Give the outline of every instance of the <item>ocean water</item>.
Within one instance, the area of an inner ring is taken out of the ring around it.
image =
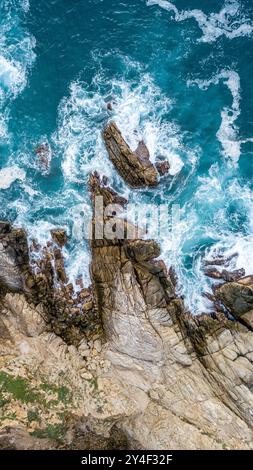
[[[253,117],[253,7],[252,0],[115,0],[0,0],[0,219],[10,219],[16,226],[24,226],[32,237],[45,244],[53,227],[65,227],[69,235],[69,243],[64,252],[69,277],[72,282],[80,273],[88,285],[89,248],[82,229],[87,226],[91,212],[87,183],[90,172],[96,170],[108,177],[111,185],[132,202],[139,204],[174,205],[179,208],[180,215],[173,223],[173,244],[165,231],[159,235],[163,259],[177,270],[180,291],[193,314],[211,310],[212,306],[202,295],[211,289],[212,281],[204,275],[204,260],[236,254],[227,265],[229,269],[244,268],[247,274],[253,273]],[[145,140],[153,161],[158,157],[170,161],[170,172],[156,189],[129,191],[110,163],[100,134],[106,122],[113,117],[133,150],[141,139]],[[46,142],[50,150],[50,168],[43,167],[35,152],[36,146]],[[112,113],[107,108],[108,100],[113,102]]]

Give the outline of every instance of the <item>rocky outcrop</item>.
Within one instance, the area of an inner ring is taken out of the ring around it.
[[[211,277],[209,278],[220,280],[224,280],[227,282],[231,282],[239,280],[244,276],[245,276],[245,271],[244,269],[240,269],[232,271],[229,271],[224,269],[220,271],[218,269],[214,268],[209,268],[205,270],[205,272],[206,276]]]
[[[242,320],[244,315],[247,314],[253,310],[253,277],[246,277],[234,282],[226,283],[215,290],[216,297],[235,318]]]
[[[54,229],[52,230],[51,231],[51,235],[54,242],[61,247],[63,247],[67,242],[67,235],[65,231],[66,230],[58,229]]]
[[[157,170],[160,175],[160,176],[164,176],[164,175],[168,174],[170,167],[170,165],[168,161],[159,161],[161,162],[157,162],[156,165],[155,164]]]
[[[176,280],[173,269],[168,270],[162,261],[156,258],[160,255],[159,245],[153,240],[107,238],[91,240],[92,261],[91,266],[92,288],[95,306],[101,320],[101,329],[83,328],[74,345],[55,334],[43,302],[33,303],[22,294],[3,294],[0,304],[0,389],[1,415],[0,447],[10,447],[10,435],[16,449],[25,443],[32,448],[47,446],[51,448],[75,448],[75,442],[80,442],[80,448],[105,448],[109,446],[145,449],[253,449],[253,333],[250,325],[253,321],[251,300],[252,278],[248,277],[218,287],[213,296],[224,306],[225,313],[195,317],[185,311],[183,301],[176,293]],[[90,182],[91,196],[103,195],[106,201],[126,205],[127,201],[121,198],[96,175],[92,175]],[[240,319],[233,321],[227,311]],[[71,326],[65,321],[66,330]],[[107,215],[105,221],[113,217]]]
[[[117,126],[114,122],[110,122],[103,131],[103,136],[110,159],[125,182],[132,188],[142,188],[148,186],[156,186],[159,180],[159,176],[155,167],[150,160],[149,152],[144,142],[140,142],[135,152],[130,149],[130,148],[123,138],[121,133]]]
[[[28,291],[31,283],[30,275],[29,259],[27,237],[25,231],[21,229],[12,229],[10,223],[3,221],[0,224],[0,289],[4,290],[21,291]]]
[[[156,448],[218,449],[227,448],[251,448],[253,436],[252,431],[253,422],[252,415],[253,395],[252,363],[253,339],[251,330],[245,325],[229,320],[225,315],[193,317],[185,312],[182,300],[176,295],[172,277],[168,273],[163,263],[154,259],[160,254],[156,242],[140,240],[106,240],[100,241],[92,240],[92,262],[91,269],[94,290],[98,307],[102,314],[104,328],[109,347],[107,355],[112,365],[112,370],[124,386],[127,382],[144,392],[150,398],[144,412],[123,421],[123,428],[141,447]]]
[[[64,264],[64,259],[61,248],[67,240],[65,232],[59,229],[52,232],[52,242],[48,242],[46,247],[42,247],[34,241],[29,248],[26,233],[23,229],[15,229],[7,222],[1,221],[0,226],[0,295],[7,292],[24,293],[28,299],[36,305],[43,304],[48,319],[54,332],[62,337],[69,343],[80,341],[81,331],[91,323],[93,327],[98,322],[97,315],[94,309],[92,290],[79,286],[78,290],[74,291],[74,286],[68,282]],[[91,317],[93,321],[89,322]]]

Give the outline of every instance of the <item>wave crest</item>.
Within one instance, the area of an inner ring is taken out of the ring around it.
[[[166,0],[147,0],[147,6],[157,5],[166,10],[173,13],[175,21],[180,22],[193,18],[197,23],[203,34],[199,41],[211,43],[217,40],[220,36],[225,35],[227,38],[232,39],[243,36],[248,36],[252,34],[253,28],[252,22],[246,18],[242,11],[240,3],[236,0],[226,0],[222,9],[217,13],[206,14],[201,10],[197,9],[181,11],[171,2]]]

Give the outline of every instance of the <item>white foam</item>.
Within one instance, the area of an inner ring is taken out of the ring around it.
[[[170,174],[174,175],[181,171],[184,165],[180,155],[183,149],[183,146],[180,137],[180,130],[176,124],[164,119],[165,115],[169,113],[172,108],[172,103],[168,98],[164,96],[160,89],[156,87],[148,74],[144,74],[141,79],[141,84],[133,88],[132,83],[114,81],[112,84],[112,95],[116,89],[121,91],[115,99],[112,119],[114,119],[132,150],[136,149],[140,140],[144,140],[149,150],[151,161],[154,162],[159,157],[169,161],[170,165]]]
[[[237,252],[237,257],[231,259],[231,264],[219,268],[231,270],[244,268],[247,274],[253,274],[253,194],[249,187],[240,185],[234,167],[230,168],[225,160],[211,166],[208,176],[197,178],[197,189],[191,196],[184,206],[180,210],[180,218],[173,218],[172,231],[173,237],[165,231],[160,234],[158,241],[162,248],[162,257],[168,266],[173,265],[176,269],[180,284],[180,293],[184,296],[186,305],[194,315],[206,312],[210,312],[213,308],[212,304],[203,296],[204,292],[212,292],[211,286],[214,282],[205,275],[203,260],[214,260],[220,256],[226,259]],[[236,213],[248,214],[241,224],[239,229],[232,226],[236,220],[233,214],[229,215],[230,204],[232,208],[236,205]],[[184,267],[188,256],[191,261],[189,268]]]
[[[230,70],[222,70],[222,71],[210,79],[208,80],[194,80],[188,81],[188,85],[197,84],[203,91],[213,84],[217,85],[221,80],[227,86],[231,93],[233,101],[231,107],[224,107],[221,113],[221,124],[217,133],[217,137],[222,146],[224,156],[232,159],[235,164],[238,162],[241,154],[241,145],[242,141],[238,138],[238,130],[235,123],[241,113],[240,106],[240,102],[241,98],[240,93],[240,76],[236,71]]]
[[[21,8],[25,11],[26,14],[29,11],[30,7],[30,1],[28,0],[20,0],[21,4]]]
[[[168,115],[172,108],[172,103],[154,83],[149,75],[142,73],[139,64],[128,63],[128,66],[138,71],[138,79],[126,82],[124,78],[110,81],[110,86],[106,78],[101,71],[94,77],[92,93],[82,82],[73,82],[70,87],[70,95],[60,102],[58,129],[53,136],[53,141],[59,150],[62,157],[62,168],[65,179],[65,187],[64,194],[69,193],[69,184],[87,184],[87,179],[90,173],[97,170],[99,174],[108,176],[111,184],[126,197],[130,196],[129,188],[118,175],[110,161],[102,139],[102,129],[109,120],[115,120],[130,147],[135,150],[140,140],[145,140],[153,162],[160,157],[169,161],[171,174],[176,175],[182,169],[183,163],[181,155],[187,153],[182,143],[182,134],[177,126],[172,122],[168,122]],[[90,201],[88,191],[84,191],[79,202],[67,210],[68,219],[66,225],[71,221],[71,239],[75,240],[75,249],[65,253],[67,273],[72,283],[82,273],[85,277],[85,283],[90,282],[88,274],[89,250],[85,249],[83,241],[83,227],[88,227],[90,216]],[[110,100],[112,104],[112,111],[108,111],[107,104]],[[79,189],[73,189],[73,195],[77,196]],[[65,219],[56,222],[62,226]],[[138,191],[134,197],[139,198]]]
[[[235,236],[231,235],[218,243],[207,253],[206,259],[211,260],[217,259],[219,256],[225,259],[231,259],[226,267],[229,271],[230,270],[245,268],[245,275],[252,275],[253,271],[253,244],[252,235],[248,236],[243,236],[239,234]]]
[[[1,16],[3,11],[3,21],[1,17],[0,52],[0,109],[5,103],[7,98],[15,99],[24,89],[27,83],[28,71],[36,57],[34,51],[36,40],[21,27],[21,17],[27,13],[29,9],[29,0],[18,0],[10,3],[8,0],[1,1]],[[8,128],[8,122],[9,118],[8,111],[8,107],[6,107],[4,112],[0,116],[0,141],[5,143],[9,141]],[[13,33],[15,30],[15,37]]]
[[[24,190],[28,195],[32,197],[38,194],[38,191],[34,190],[31,186],[24,184],[23,183],[23,188]]]
[[[0,113],[0,141],[3,141],[8,140],[8,127],[6,123],[5,115],[3,114],[1,115]]]
[[[12,167],[7,167],[0,170],[0,190],[7,189],[17,180],[24,180],[26,176],[26,175],[25,171],[17,166],[10,166]]]
[[[70,253],[64,250],[64,257],[66,265],[66,270],[69,281],[74,286],[75,290],[79,290],[75,283],[77,279],[82,275],[83,282],[85,286],[89,286],[91,282],[89,273],[90,255],[88,248],[84,249],[83,242],[80,246],[76,245],[74,250]]]
[[[9,61],[4,57],[0,55],[0,85],[3,93],[11,92],[15,97],[25,86],[26,82],[26,74],[20,63],[12,61]]]
[[[223,35],[230,39],[243,36],[248,36],[252,34],[253,28],[252,22],[243,15],[241,11],[241,4],[236,0],[226,0],[221,10],[217,13],[206,14],[201,10],[197,9],[181,11],[171,2],[166,0],[147,0],[147,6],[158,5],[162,8],[174,14],[175,21],[180,22],[191,18],[195,19],[203,34],[199,41],[206,42],[213,42]]]
[[[100,174],[104,174],[110,178],[115,177],[115,172],[109,160],[101,135],[103,127],[109,119],[114,119],[130,147],[135,150],[140,140],[145,140],[153,162],[158,156],[168,160],[170,164],[170,174],[175,175],[183,168],[183,162],[180,155],[183,150],[178,127],[163,118],[171,109],[172,104],[153,83],[148,74],[141,76],[140,83],[130,83],[123,80],[112,80],[109,95],[113,97],[113,110],[109,114],[106,106],[105,97],[102,90],[104,85],[103,78],[99,82],[99,77],[96,77],[97,92],[93,93],[88,92],[83,84],[74,82],[70,87],[70,97],[63,100],[59,108],[59,128],[54,137],[54,141],[63,150],[62,169],[66,180],[78,183],[84,182],[91,171],[97,170]]]
[[[102,96],[96,94],[90,97],[79,83],[73,82],[70,87],[70,97],[63,100],[59,108],[59,127],[57,133],[52,137],[63,153],[62,168],[66,180],[78,183],[86,182],[86,179],[89,173],[96,170],[108,176],[112,175],[110,164],[105,158],[105,154],[101,136],[101,130],[96,122],[105,111],[105,104]]]

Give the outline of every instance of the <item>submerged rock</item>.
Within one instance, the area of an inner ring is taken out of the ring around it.
[[[168,161],[164,161],[160,162],[157,162],[156,165],[155,164],[157,170],[161,177],[169,173],[170,167],[170,165]]]
[[[39,159],[39,162],[41,167],[44,171],[48,171],[50,167],[51,157],[51,150],[49,144],[46,142],[42,143],[35,149],[35,152]]]
[[[142,188],[148,186],[156,186],[158,183],[159,177],[155,166],[150,162],[148,150],[144,142],[140,142],[135,152],[133,152],[123,138],[121,133],[117,126],[114,122],[110,122],[103,131],[103,136],[110,159],[126,183],[133,188]]]

